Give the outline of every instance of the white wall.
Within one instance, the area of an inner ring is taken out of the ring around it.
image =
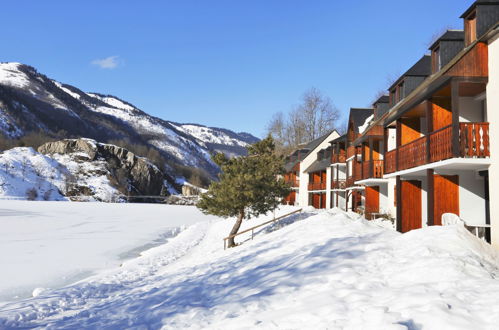
[[[331,202],[331,190],[332,174],[331,167],[328,167],[326,170],[326,208],[328,209],[332,207]]]
[[[395,200],[396,200],[395,191],[396,179],[394,178],[390,178],[388,182],[388,198],[387,200],[388,206],[387,210],[390,215],[395,218],[396,217],[396,213]]]
[[[460,216],[467,224],[485,224],[486,220],[485,205],[484,179],[473,171],[464,171],[459,173],[459,194]]]
[[[309,154],[306,158],[301,161],[300,166],[300,171],[299,175],[300,179],[299,188],[300,193],[299,195],[298,206],[303,207],[308,206],[309,202],[308,185],[309,181],[309,177],[308,173],[304,172],[317,158],[317,153],[321,150],[326,148],[330,145],[329,142],[339,137],[339,134],[335,131],[334,131],[326,138],[313,150]]]
[[[422,227],[427,227],[428,225],[428,181],[426,176],[422,178],[421,177],[422,197]]]
[[[390,151],[396,148],[396,129],[394,128],[390,128],[388,131],[387,151]]]
[[[346,178],[346,166],[339,166],[339,173],[338,171],[339,176],[339,180],[345,180]]]
[[[482,101],[477,100],[473,97],[459,97],[459,113],[460,117],[459,122],[484,122],[483,114],[483,110]]]
[[[499,185],[497,184],[499,181],[499,41],[499,36],[495,36],[495,40],[489,41],[488,51],[489,67],[489,78],[487,86],[487,117],[489,122],[490,148],[490,154],[491,164],[489,168],[489,182],[491,183],[489,187],[490,207],[491,235],[491,240],[493,245],[499,248]]]

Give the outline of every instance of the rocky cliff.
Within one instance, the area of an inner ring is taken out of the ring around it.
[[[99,143],[90,139],[67,139],[59,141],[46,143],[38,148],[38,152],[47,155],[67,167],[71,175],[64,194],[75,199],[85,196],[93,196],[100,200],[105,200],[104,196],[99,196],[96,181],[100,182],[107,181],[107,184],[114,188],[122,200],[126,196],[167,196],[172,193],[176,192],[172,178],[162,172],[147,159],[137,156],[128,150],[114,145]]]

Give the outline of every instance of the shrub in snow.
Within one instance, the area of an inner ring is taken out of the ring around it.
[[[26,198],[31,201],[36,200],[37,196],[38,198],[38,193],[36,189],[34,188],[28,188],[26,192]]]
[[[248,147],[248,156],[229,159],[223,154],[216,154],[213,158],[214,162],[221,167],[220,181],[211,184],[207,193],[202,194],[197,206],[205,213],[225,217],[238,217],[230,233],[228,243],[229,248],[235,246],[233,235],[237,234],[243,219],[266,213],[277,208],[281,200],[291,191],[283,179],[275,179],[284,172],[282,157],[276,155],[274,141],[270,135],[268,138]]]

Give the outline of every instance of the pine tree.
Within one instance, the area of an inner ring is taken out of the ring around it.
[[[206,193],[202,195],[197,205],[202,212],[223,217],[238,217],[229,236],[236,235],[244,219],[260,215],[275,209],[289,192],[289,186],[278,176],[283,174],[283,158],[276,155],[274,141],[271,136],[248,147],[248,156],[229,159],[220,153],[213,156],[213,160],[221,169],[218,182],[213,182]],[[229,238],[228,247],[235,247],[234,238]]]

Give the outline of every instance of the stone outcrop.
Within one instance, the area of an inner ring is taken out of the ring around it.
[[[165,196],[169,195],[168,186],[171,179],[145,158],[137,156],[128,150],[114,145],[98,143],[90,139],[68,139],[59,141],[46,143],[38,148],[38,152],[48,155],[55,154],[69,155],[75,160],[79,162],[104,162],[105,166],[108,171],[107,175],[110,180],[122,194],[133,196]]]

